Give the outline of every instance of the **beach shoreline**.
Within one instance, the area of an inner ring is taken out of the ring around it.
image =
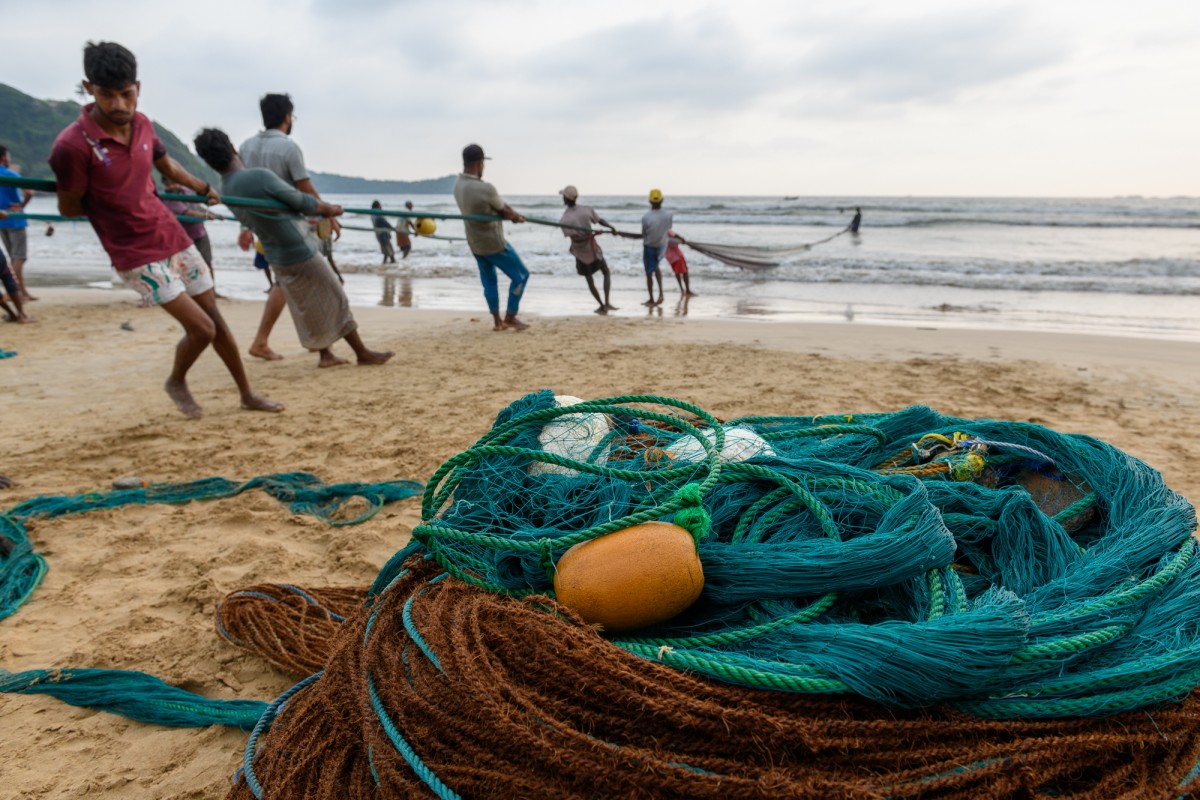
[[[41,287],[31,309],[36,325],[0,325],[0,346],[19,355],[0,361],[0,413],[6,433],[0,469],[17,483],[0,495],[4,507],[41,494],[75,494],[108,487],[119,476],[174,483],[220,475],[235,481],[293,469],[311,472],[328,482],[427,479],[437,467],[485,433],[499,409],[527,392],[545,388],[585,398],[649,392],[685,399],[725,419],[747,414],[819,415],[890,411],[921,403],[953,416],[1022,420],[1104,439],[1162,471],[1168,485],[1194,502],[1200,499],[1200,372],[1200,343],[1141,338],[899,325],[832,324],[661,316],[544,316],[529,308],[530,331],[493,333],[486,312],[357,306],[354,311],[366,343],[398,352],[387,366],[316,369],[316,356],[301,349],[286,312],[271,341],[286,358],[270,363],[243,356],[255,390],[289,405],[282,415],[242,411],[230,377],[212,352],[204,353],[188,379],[206,415],[195,421],[179,416],[161,388],[180,330],[165,312],[139,308],[133,293]],[[138,670],[210,697],[272,700],[291,680],[218,638],[211,618],[225,594],[264,580],[307,586],[367,586],[420,520],[419,499],[399,501],[363,525],[339,529],[296,515],[263,493],[249,493],[227,500],[111,509],[32,523],[29,538],[50,564],[44,583],[3,626],[0,666],[9,671],[70,666]],[[240,762],[247,734],[228,729],[170,730],[68,706],[46,696],[0,695],[8,792],[32,798],[209,797],[222,796]],[[219,304],[244,354],[258,321],[262,303],[231,299]]]

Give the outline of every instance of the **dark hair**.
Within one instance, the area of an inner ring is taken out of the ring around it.
[[[288,114],[293,113],[294,107],[289,95],[285,94],[267,94],[260,99],[260,109],[264,127],[268,129],[280,128]]]
[[[137,64],[135,56],[126,48],[114,42],[102,42],[98,43],[88,42],[84,49],[84,73],[88,82],[103,88],[120,90],[137,81]]]
[[[194,139],[194,144],[197,154],[213,169],[219,172],[224,172],[229,166],[234,158],[235,152],[233,145],[228,136],[221,129],[207,128],[200,131]]]
[[[9,152],[7,147],[3,145],[0,145],[0,159],[3,159]]]
[[[382,208],[381,204],[379,200],[374,200],[371,205],[371,208],[380,209]]]

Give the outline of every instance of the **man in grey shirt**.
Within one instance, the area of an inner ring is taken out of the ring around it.
[[[482,147],[473,143],[462,150],[463,168],[454,189],[454,195],[461,213],[465,215],[484,215],[493,217],[495,221],[463,220],[467,241],[477,263],[486,301],[494,320],[494,330],[501,331],[508,329],[521,330],[529,326],[517,319],[519,303],[530,274],[514,249],[504,239],[502,219],[518,223],[524,222],[525,218],[505,203],[493,185],[482,180],[485,156]],[[497,268],[511,279],[505,318],[500,317]]]
[[[268,169],[288,184],[320,201],[320,197],[313,185],[306,167],[300,147],[289,137],[295,123],[294,106],[288,94],[267,94],[260,101],[260,109],[265,129],[245,141],[239,150],[240,158],[247,167]],[[269,336],[286,303],[282,289],[273,286],[269,292],[258,331],[248,351],[250,355],[269,360],[279,360],[283,356],[269,347]],[[242,232],[239,243],[244,250],[249,250],[254,240],[248,229]],[[340,237],[341,225],[331,218],[335,238]],[[340,282],[341,278],[334,266],[334,271]]]
[[[663,294],[662,277],[658,266],[665,254],[669,232],[673,224],[673,213],[662,209],[663,196],[660,190],[652,189],[649,194],[650,210],[642,216],[643,257],[649,300],[642,304],[651,307],[663,304]],[[657,279],[658,291],[658,299],[654,297],[654,279]]]
[[[234,215],[259,238],[277,279],[275,284],[290,309],[301,342],[307,349],[319,351],[319,367],[337,366],[348,362],[332,354],[331,345],[343,337],[355,352],[359,365],[384,364],[394,353],[369,350],[361,340],[343,288],[329,265],[317,251],[317,246],[304,215],[320,214],[328,219],[343,213],[340,206],[327,204],[289,185],[271,171],[263,168],[246,168],[225,133],[217,129],[205,129],[194,139],[196,150],[209,166],[222,175],[222,193],[230,196],[278,201],[289,207],[292,212],[231,206]]]

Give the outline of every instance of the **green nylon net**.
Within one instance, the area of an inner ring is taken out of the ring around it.
[[[1101,716],[1181,698],[1200,683],[1196,519],[1193,507],[1148,466],[1104,442],[1027,423],[952,418],[921,406],[885,414],[747,417],[724,421],[689,403],[651,395],[576,402],[545,390],[514,401],[477,443],[442,466],[428,482],[414,542],[385,566],[372,590],[378,592],[396,577],[405,558],[422,551],[454,577],[498,593],[552,594],[554,564],[570,546],[649,520],[672,521],[693,532],[705,574],[705,590],[696,604],[670,622],[613,639],[615,644],[638,655],[740,685],[793,692],[859,695],[900,708],[945,703],[977,716],[994,718]]]

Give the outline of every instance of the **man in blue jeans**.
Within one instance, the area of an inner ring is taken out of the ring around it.
[[[482,148],[475,143],[463,149],[463,171],[459,176],[453,192],[461,214],[499,216],[493,221],[464,221],[467,242],[477,262],[486,300],[494,320],[494,330],[501,331],[508,329],[522,330],[529,326],[517,319],[520,300],[529,276],[527,269],[514,249],[504,239],[502,220],[523,223],[526,219],[505,203],[493,185],[482,180],[485,156]],[[500,269],[510,280],[506,314],[502,319],[499,312],[499,296],[496,269]]]

